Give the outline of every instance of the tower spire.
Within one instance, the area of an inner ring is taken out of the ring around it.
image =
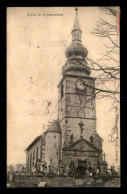
[[[75,20],[72,32],[72,41],[80,41],[81,43],[81,34],[82,32],[80,28],[78,17],[78,9],[76,6],[75,12],[76,10]]]
[[[75,12],[76,10],[75,22],[74,23],[73,30],[80,29],[80,27],[78,19],[78,8],[76,6]]]
[[[86,48],[82,45],[81,39],[81,35],[82,31],[81,31],[78,19],[78,9],[76,6],[75,11],[76,12],[74,24],[71,34],[72,32],[72,42],[70,46],[66,49],[65,54],[67,58],[67,61],[65,65],[62,69],[62,75],[69,74],[71,74],[71,72],[74,76],[74,72],[76,74],[77,72],[83,74],[83,72],[85,76],[88,75],[90,75],[91,71],[89,67],[88,67],[86,62],[85,59],[87,56],[88,52]]]

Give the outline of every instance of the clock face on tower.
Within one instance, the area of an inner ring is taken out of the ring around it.
[[[76,82],[76,88],[78,88],[80,90],[84,90],[86,88],[84,84],[83,83],[84,81],[80,79]]]

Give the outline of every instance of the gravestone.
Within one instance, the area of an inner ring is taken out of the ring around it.
[[[37,187],[43,187],[47,186],[47,183],[43,181],[41,181],[38,185]]]
[[[14,179],[14,170],[12,165],[10,165],[9,168],[8,177],[9,175],[9,182],[12,182]]]
[[[14,178],[14,175],[13,174],[9,174],[9,182],[12,182]]]

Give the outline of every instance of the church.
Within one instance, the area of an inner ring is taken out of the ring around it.
[[[80,28],[78,17],[78,11],[76,7],[76,14],[73,28],[71,33],[72,35],[72,42],[70,46],[66,49],[65,53],[67,60],[65,64],[62,69],[62,74],[63,78],[58,85],[58,119],[53,121],[45,132],[36,138],[26,149],[26,162],[27,170],[32,169],[38,159],[42,164],[46,163],[48,167],[52,163],[53,167],[56,168],[61,165],[62,166],[69,166],[72,162],[76,167],[81,166],[86,167],[90,164],[97,165],[98,162],[104,165],[107,169],[107,162],[103,158],[103,154],[102,145],[103,139],[99,135],[96,130],[96,106],[95,99],[96,101],[95,90],[95,82],[96,78],[90,76],[91,72],[90,68],[85,60],[88,54],[87,49],[83,46],[81,38],[82,32]]]

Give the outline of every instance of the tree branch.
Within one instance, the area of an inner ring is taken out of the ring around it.
[[[120,92],[109,90],[105,90],[94,87],[90,86],[86,84],[82,81],[83,85],[93,89],[95,90],[99,90],[101,92],[108,93],[119,94]]]

